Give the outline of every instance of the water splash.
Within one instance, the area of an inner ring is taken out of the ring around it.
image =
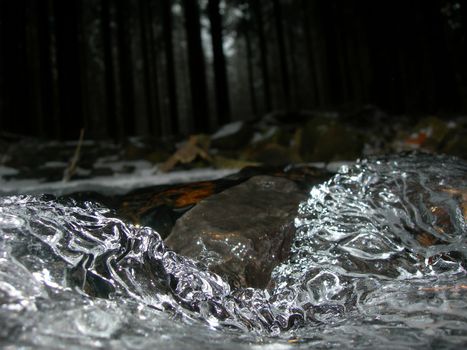
[[[413,154],[404,156],[398,156],[360,161],[352,168],[343,167],[338,174],[327,182],[312,189],[308,201],[301,204],[296,221],[297,232],[289,261],[276,268],[273,274],[279,291],[283,288],[300,292],[297,297],[299,304],[311,303],[315,310],[314,318],[325,320],[331,316],[344,314],[356,309],[361,313],[371,312],[372,316],[381,318],[385,311],[394,308],[393,312],[405,314],[408,306],[415,302],[409,298],[424,300],[427,294],[419,291],[437,291],[433,287],[437,284],[445,285],[464,284],[466,275],[467,237],[466,215],[467,203],[467,165],[458,159],[429,155]],[[423,312],[430,316],[432,312],[428,307]],[[464,304],[462,313],[467,317],[467,311]]]
[[[14,282],[20,285],[34,280],[36,289],[23,297],[26,307],[32,310],[38,309],[37,301],[51,294],[74,291],[78,298],[97,298],[122,301],[128,300],[159,310],[168,312],[172,315],[187,320],[202,320],[215,328],[226,327],[248,330],[269,331],[275,328],[284,328],[282,318],[277,318],[273,310],[268,309],[267,292],[259,290],[245,289],[232,293],[228,284],[217,275],[208,271],[204,266],[168,250],[157,233],[149,228],[129,225],[111,216],[112,212],[94,203],[77,203],[73,200],[61,201],[51,197],[18,196],[0,199],[1,233],[0,248],[4,256],[1,262],[5,263],[5,269],[24,271]],[[9,293],[4,279],[3,289],[7,298],[3,303],[12,307],[18,303],[15,293]]]
[[[86,347],[125,346],[145,348],[170,341],[174,348],[194,339],[201,349],[207,340],[226,346],[226,333],[233,339],[232,347],[247,346],[241,341],[258,341],[258,336],[272,336],[306,342],[319,347],[353,343],[362,348],[376,344],[382,348],[396,338],[401,348],[442,340],[453,345],[467,341],[466,262],[467,164],[459,159],[419,154],[364,160],[350,168],[344,167],[329,181],[312,189],[308,200],[300,205],[296,221],[297,232],[289,260],[273,271],[274,287],[269,290],[243,289],[231,290],[228,284],[201,264],[169,251],[157,233],[148,228],[129,225],[114,217],[114,212],[95,203],[62,200],[47,196],[0,197],[0,339],[6,344],[46,346],[58,338],[64,343]]]

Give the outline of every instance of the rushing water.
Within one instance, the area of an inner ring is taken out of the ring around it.
[[[466,268],[467,246],[467,163],[459,159],[417,154],[359,161],[354,167],[343,167],[335,177],[311,190],[308,200],[300,205],[295,223],[297,232],[289,260],[273,271],[274,287],[269,290],[241,289],[232,291],[227,283],[197,262],[177,255],[167,249],[157,233],[148,228],[129,225],[116,218],[112,211],[96,203],[57,199],[51,196],[12,196],[0,198],[0,346],[56,348],[186,348],[257,349],[285,349],[299,346],[321,348],[343,347],[348,348],[456,348],[467,343],[467,283]]]

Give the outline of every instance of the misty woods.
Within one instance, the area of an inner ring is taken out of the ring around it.
[[[120,139],[129,135],[180,135],[210,131],[232,120],[252,120],[274,110],[292,111],[331,108],[353,109],[366,104],[375,104],[393,113],[467,112],[467,84],[466,5],[459,1],[449,0],[428,1],[416,0],[395,2],[387,0],[375,2],[324,0],[91,0],[20,0],[0,1],[0,130],[51,138],[78,138],[80,128],[85,128],[87,137]]]

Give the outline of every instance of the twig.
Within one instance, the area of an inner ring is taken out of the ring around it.
[[[78,162],[80,157],[80,153],[83,142],[84,136],[84,128],[80,130],[80,135],[78,143],[73,156],[70,160],[69,163],[64,172],[62,180],[64,182],[68,182],[76,172]]]

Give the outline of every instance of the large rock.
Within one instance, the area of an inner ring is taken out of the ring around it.
[[[197,259],[208,265],[211,270],[227,278],[232,286],[264,288],[268,286],[272,269],[279,263],[287,258],[291,241],[295,232],[293,222],[300,201],[305,200],[307,190],[301,189],[291,180],[270,176],[254,176],[246,182],[205,199],[178,220],[166,241],[167,245],[180,254]]]

